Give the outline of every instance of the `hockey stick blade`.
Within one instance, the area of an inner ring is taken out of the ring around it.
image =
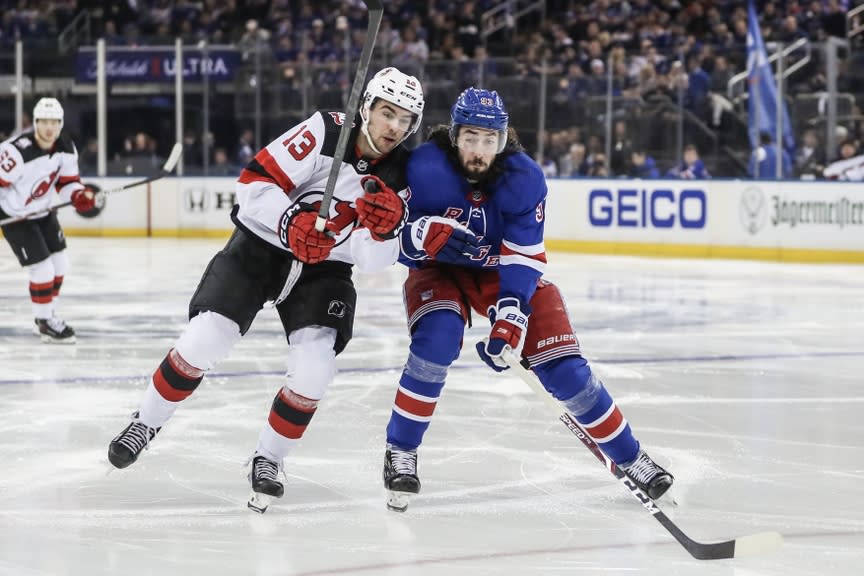
[[[168,158],[161,168],[160,172],[146,178],[111,189],[104,191],[106,195],[151,183],[169,175],[174,171],[183,151],[181,142],[176,142],[171,151]]]
[[[148,184],[163,178],[173,172],[183,152],[182,143],[176,142],[171,151],[168,158],[161,168],[160,171],[152,176],[117,187],[110,189],[104,190],[100,193],[107,195]],[[51,206],[48,210],[33,212],[19,216],[11,217],[0,220],[0,226],[18,222],[42,215],[47,215],[49,211],[54,211],[72,205],[72,201],[68,201]]]
[[[544,400],[546,404],[568,428],[594,455],[629,491],[634,497],[679,543],[694,559],[703,560],[728,559],[766,554],[781,548],[783,541],[782,536],[776,532],[764,532],[745,536],[721,542],[711,543],[698,542],[687,536],[631,478],[602,452],[599,447],[576,420],[548,393],[534,373],[524,365],[510,351],[505,351],[503,358],[515,373],[536,393]]]
[[[366,76],[383,15],[383,6],[381,0],[364,0],[369,14],[368,19],[367,32],[346,107],[344,121],[341,126],[337,142],[315,225],[317,231],[324,232],[329,215],[330,206],[341,166],[345,156],[348,140],[359,105],[359,99],[365,83]]]
[[[162,167],[162,171],[169,175],[172,171],[173,172],[182,154],[183,150],[181,142],[176,142],[171,151],[168,158]]]

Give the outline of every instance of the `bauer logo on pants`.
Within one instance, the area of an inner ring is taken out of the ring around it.
[[[338,300],[334,300],[329,303],[328,310],[328,314],[336,317],[341,318],[345,316],[346,306],[344,302]]]

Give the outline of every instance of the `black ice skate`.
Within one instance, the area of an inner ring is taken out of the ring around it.
[[[69,344],[74,344],[76,341],[74,330],[61,319],[54,317],[46,319],[35,319],[35,331],[40,336],[42,341],[46,343]]]
[[[386,451],[383,473],[384,485],[388,492],[387,507],[391,511],[404,512],[407,508],[411,497],[419,492],[421,486],[417,472],[417,455],[416,450],[402,450],[388,443]]]
[[[136,461],[142,450],[148,447],[150,442],[154,438],[161,428],[152,428],[142,423],[138,418],[138,412],[135,412],[131,423],[116,437],[110,442],[108,454],[109,461],[117,468],[121,469],[127,467]]]
[[[281,465],[260,455],[255,455],[252,459],[252,466],[248,477],[252,487],[252,492],[247,505],[253,511],[264,514],[273,498],[282,498],[284,491],[284,486],[278,479],[278,475]]]
[[[636,460],[630,465],[620,467],[649,497],[656,500],[665,494],[672,485],[674,481],[673,475],[657,464],[648,456],[644,450],[640,450]]]

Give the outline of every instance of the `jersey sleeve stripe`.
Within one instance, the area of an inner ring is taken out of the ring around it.
[[[276,184],[275,179],[269,176],[251,170],[244,167],[237,181],[243,184],[249,184],[255,182],[263,182],[269,184]]]
[[[58,193],[62,194],[69,190],[73,191],[84,188],[83,184],[80,181],[68,183],[66,185],[60,186],[59,182],[55,185],[55,189]]]
[[[517,264],[526,266],[536,270],[542,273],[545,271],[547,261],[543,243],[525,247],[503,240],[500,248],[501,252],[500,265],[506,265]]]
[[[80,175],[75,175],[73,176],[60,176],[57,181],[57,187],[58,189],[68,184],[81,181]]]
[[[500,266],[515,265],[522,265],[533,269],[541,273],[545,272],[546,267],[545,254],[542,260],[534,259],[521,255],[510,255],[506,256],[502,255],[500,258]]]
[[[264,174],[270,177],[286,194],[296,187],[288,175],[282,169],[277,162],[265,147],[255,156],[254,161],[258,163],[263,170]]]
[[[543,242],[536,244],[523,246],[506,240],[502,240],[502,254],[504,254],[506,249],[509,253],[519,253],[530,256],[535,256],[540,255],[545,259],[545,246]]]

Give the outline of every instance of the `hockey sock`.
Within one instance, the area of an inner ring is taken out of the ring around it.
[[[422,442],[423,436],[428,428],[447,376],[448,366],[425,361],[411,352],[400,380],[387,429],[387,442],[406,450],[416,449]]]
[[[402,374],[387,429],[387,442],[405,450],[415,449],[421,444],[424,434],[428,428],[447,376],[449,366],[459,355],[465,323],[462,317],[450,310],[435,310],[424,315],[417,321],[412,337],[409,356]]]
[[[51,254],[51,260],[53,264],[54,272],[53,288],[52,293],[54,299],[58,298],[63,282],[63,281],[68,269],[68,260],[65,251],[65,250]]]
[[[287,387],[283,387],[276,396],[272,405],[267,422],[259,436],[256,452],[275,462],[280,462],[303,435],[317,409],[319,400],[304,397],[294,392]]]
[[[34,318],[41,319],[52,318],[53,308],[54,270],[52,260],[49,258],[27,267],[29,278],[29,289],[31,301],[31,306]]]
[[[629,424],[606,389],[601,380],[594,375],[585,359],[579,356],[572,356],[536,366],[534,370],[546,388],[556,396],[583,427],[589,435],[616,464],[626,464],[631,462],[638,456],[639,444],[632,432]]]
[[[176,349],[172,349],[168,354],[154,373],[145,394],[139,409],[139,419],[145,424],[154,428],[159,428],[172,416],[180,402],[192,394],[203,379],[204,371],[192,366],[178,353]]]
[[[52,295],[53,299],[56,299],[59,295],[62,285],[64,277],[62,276],[54,276]]]
[[[152,381],[156,389],[162,397],[171,402],[179,402],[191,395],[203,379],[203,371],[187,363],[176,350],[172,348],[153,375]]]

